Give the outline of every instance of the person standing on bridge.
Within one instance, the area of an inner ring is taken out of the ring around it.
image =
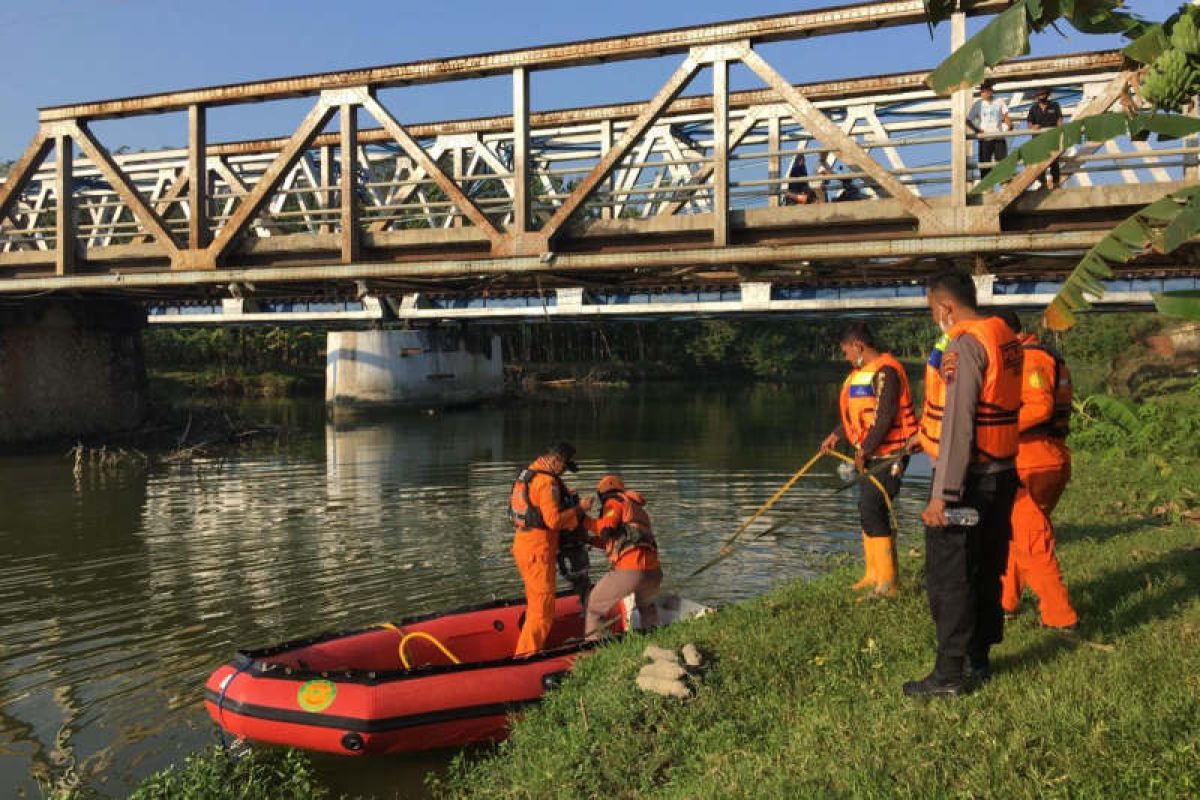
[[[565,441],[553,445],[518,476],[513,486],[510,502],[510,517],[516,528],[512,553],[524,583],[527,608],[514,655],[519,657],[534,654],[544,647],[553,625],[556,599],[556,572],[560,532],[576,530],[594,501],[589,497],[575,503],[576,496],[561,479],[566,471],[577,472],[575,447]]]
[[[1051,92],[1049,87],[1040,87],[1037,91],[1035,103],[1030,107],[1027,116],[1027,125],[1032,130],[1037,131],[1062,125],[1063,113],[1060,104],[1050,99]],[[1061,165],[1059,159],[1055,159],[1047,168],[1048,178],[1043,175],[1043,180],[1048,190],[1061,185]]]
[[[601,504],[599,518],[584,517],[583,524],[589,535],[589,545],[606,551],[612,568],[592,589],[586,611],[585,636],[596,639],[601,633],[602,621],[619,601],[633,593],[643,630],[658,625],[658,611],[654,601],[660,591],[663,575],[650,519],[645,509],[645,499],[639,492],[627,489],[621,475],[607,474],[602,477],[595,488]]]
[[[839,398],[841,425],[823,440],[820,451],[829,453],[844,439],[854,450],[855,466],[859,472],[875,470],[885,458],[894,462],[876,477],[887,494],[886,499],[873,481],[859,480],[859,509],[865,566],[863,577],[851,587],[856,591],[871,587],[874,596],[895,596],[899,584],[895,540],[890,505],[898,493],[908,459],[903,453],[905,442],[918,430],[910,388],[904,367],[889,353],[880,351],[870,328],[864,323],[854,323],[845,328],[840,341],[841,352],[852,368],[842,386]]]
[[[931,278],[926,295],[933,319],[945,333],[926,368],[925,409],[917,439],[934,464],[931,498],[921,516],[925,526],[925,560],[927,593],[938,640],[934,669],[925,678],[904,683],[904,694],[915,697],[962,695],[967,671],[978,684],[990,678],[990,648],[1002,640],[1004,618],[1000,600],[1001,578],[1007,564],[1013,502],[1017,489],[1018,418],[1021,398],[1022,348],[1005,322],[978,312],[974,281],[966,274],[944,273]],[[969,509],[979,515],[974,525],[967,517]]]
[[[1073,395],[1070,370],[1058,354],[1040,343],[1037,335],[1023,333],[1020,318],[1010,309],[997,314],[1017,334],[1023,350],[1022,401],[1019,418],[1020,440],[1016,463],[1021,485],[1016,494],[1012,516],[1013,536],[1006,570],[1002,582],[1002,603],[1006,616],[1016,614],[1023,588],[1029,587],[1038,598],[1042,624],[1050,629],[1073,630],[1078,617],[1070,603],[1055,551],[1055,536],[1050,517],[1069,481],[1071,473],[1071,455],[1066,445]]]
[[[986,176],[991,170],[991,166],[983,167],[985,163],[1003,160],[1007,155],[1007,141],[1003,135],[1005,131],[1012,129],[1012,123],[1007,105],[1001,100],[994,97],[994,88],[991,82],[984,82],[980,87],[980,99],[975,102],[968,113],[966,124],[978,135],[977,158],[980,168],[981,178]]]

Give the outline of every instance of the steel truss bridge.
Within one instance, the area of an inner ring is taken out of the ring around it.
[[[1064,183],[1048,190],[1039,163],[985,198],[967,195],[980,170],[966,120],[971,90],[940,99],[924,86],[924,71],[796,85],[760,54],[762,44],[855,33],[881,27],[912,26],[914,45],[928,43],[922,0],[901,0],[811,11],[620,37],[41,109],[36,136],[0,188],[0,304],[33,295],[118,296],[147,303],[152,322],[530,318],[911,309],[921,306],[919,281],[930,272],[956,264],[976,274],[985,299],[1018,306],[1046,302],[1082,252],[1134,209],[1200,178],[1200,139],[1087,143],[1059,154]],[[1133,106],[1133,66],[1114,51],[1007,62],[993,72],[998,94],[1021,121],[1039,87],[1049,87],[1070,119]],[[639,103],[530,112],[530,75],[537,71],[641,60],[652,73],[667,56],[674,67],[652,99]],[[512,115],[416,124],[403,123],[403,86],[511,76]],[[296,129],[280,139],[210,143],[205,122],[212,108],[308,97],[312,107]],[[90,129],[97,120],[187,114],[187,148],[114,155]],[[1150,291],[1200,286],[1193,248],[1170,257],[1143,256],[1112,284],[1108,302],[1144,306]],[[787,205],[797,157],[823,203]],[[741,63],[762,88],[730,91],[730,67]],[[711,93],[687,93],[703,72],[711,76]],[[951,23],[951,46],[966,36],[961,13]],[[979,3],[972,13],[998,13],[1006,4]],[[1006,133],[1020,143],[1028,131]]]

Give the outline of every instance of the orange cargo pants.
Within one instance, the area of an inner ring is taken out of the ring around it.
[[[512,554],[524,583],[527,607],[525,621],[521,628],[514,655],[519,656],[534,654],[544,648],[553,625],[556,599],[556,567],[558,537],[556,533],[542,530],[518,531],[513,541]]]
[[[1070,478],[1071,468],[1069,461],[1055,467],[1019,470],[1022,485],[1018,490],[1012,512],[1013,538],[1010,545],[1008,565],[1002,580],[1002,606],[1008,614],[1016,611],[1023,589],[1029,587],[1038,598],[1042,623],[1049,627],[1063,627],[1077,624],[1077,615],[1070,603],[1055,552],[1055,539],[1050,514],[1057,504]]]

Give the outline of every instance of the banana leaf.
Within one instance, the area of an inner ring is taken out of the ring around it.
[[[1057,151],[1071,147],[1086,141],[1095,143],[1147,131],[1171,138],[1200,133],[1200,119],[1181,115],[1150,112],[1129,116],[1122,112],[1105,112],[1074,120],[1059,127],[1044,131],[1015,149],[970,190],[970,194],[982,195],[1001,183],[1011,180],[1017,173],[1018,164],[1030,166],[1048,159]]]
[[[1076,323],[1075,312],[1090,307],[1088,295],[1097,299],[1103,296],[1105,289],[1102,279],[1113,277],[1112,265],[1124,264],[1143,252],[1151,245],[1161,252],[1168,254],[1200,233],[1200,184],[1169,194],[1136,212],[1113,229],[1083,256],[1043,314],[1043,324],[1051,330],[1066,331]],[[1172,308],[1200,310],[1185,300]],[[1161,295],[1155,295],[1156,305]]]
[[[1169,41],[1162,24],[1156,24],[1147,27],[1145,31],[1136,39],[1122,50],[1123,54],[1133,60],[1143,64],[1150,64],[1170,46]]]
[[[1178,317],[1190,320],[1200,320],[1200,290],[1182,290],[1169,292],[1156,293],[1152,295],[1158,312],[1166,316]]]
[[[946,59],[926,77],[926,84],[940,95],[947,95],[959,89],[977,85],[983,80],[987,69],[1015,56],[1029,53],[1029,31],[1041,31],[1062,17],[1082,33],[1121,33],[1127,37],[1140,40],[1152,25],[1130,14],[1118,10],[1123,0],[1018,0],[1013,5],[994,18]],[[955,10],[953,3],[946,0],[925,0],[926,18],[932,27],[949,18]],[[963,10],[969,10],[973,3],[963,3]]]

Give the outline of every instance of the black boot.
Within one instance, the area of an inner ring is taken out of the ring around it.
[[[964,671],[964,677],[970,682],[977,686],[985,683],[991,679],[992,675],[989,656],[987,654],[977,655],[979,654],[968,657]]]
[[[906,696],[917,698],[940,697],[956,697],[965,693],[966,688],[961,675],[957,677],[946,676],[935,670],[921,680],[909,681],[903,684],[903,691]]]

